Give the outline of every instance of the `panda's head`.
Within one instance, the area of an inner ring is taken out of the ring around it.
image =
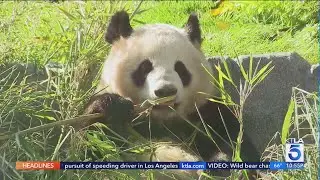
[[[123,11],[116,13],[111,19],[105,35],[106,41],[112,45],[111,51],[104,65],[100,84],[97,90],[103,92],[116,93],[131,100],[135,104],[139,104],[147,100],[154,100],[162,97],[175,95],[175,99],[171,104],[175,111],[165,105],[154,106],[151,114],[153,118],[170,119],[178,113],[181,115],[186,115],[195,111],[195,102],[199,106],[205,102],[205,98],[197,92],[213,93],[213,87],[210,81],[208,74],[203,66],[210,70],[209,65],[200,49],[201,37],[199,23],[197,16],[192,13],[183,29],[164,24],[145,25],[137,29],[133,30],[130,24],[128,14]]]

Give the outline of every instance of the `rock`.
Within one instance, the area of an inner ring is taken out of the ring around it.
[[[313,92],[317,91],[317,75],[319,72],[319,65],[315,65],[311,66],[308,62],[296,53],[271,53],[273,54],[253,55],[253,68],[254,70],[259,62],[258,70],[259,70],[272,60],[272,65],[268,67],[274,66],[274,68],[264,80],[256,86],[247,99],[244,106],[244,112],[243,116],[244,122],[244,131],[248,134],[252,141],[257,147],[258,151],[262,153],[265,149],[272,138],[277,132],[281,132],[284,118],[288,109],[293,87],[298,87],[309,92]],[[240,56],[236,59],[216,57],[209,58],[208,61],[213,65],[223,62],[225,59],[236,85],[239,87],[239,81],[244,82],[244,79],[242,75],[238,64],[242,63],[246,71],[248,72],[250,56]],[[239,96],[238,94],[230,83],[225,83],[225,89],[238,104],[239,100]],[[213,75],[217,76],[217,72],[215,69]]]
[[[37,82],[42,84],[43,87],[46,87],[48,78],[50,77],[52,81],[55,78],[63,76],[65,77],[69,76],[73,78],[72,83],[77,83],[78,88],[87,90],[92,87],[92,83],[99,71],[99,68],[97,64],[90,64],[80,63],[76,66],[70,66],[57,63],[53,62],[50,62],[43,67],[39,67],[35,64],[29,63],[14,63],[0,64],[0,73],[0,85],[2,86],[5,84],[11,85],[13,83],[17,85],[23,83],[27,84],[33,82],[33,83]]]
[[[14,121],[10,125],[10,131],[15,132],[22,129],[25,129],[31,126],[36,126],[41,124],[41,122],[35,119],[42,119],[38,117],[58,117],[54,111],[48,111],[48,109],[57,110],[58,106],[54,97],[50,95],[50,92],[47,87],[47,81],[48,77],[46,71],[49,67],[50,70],[51,66],[50,65],[46,68],[37,67],[35,64],[27,63],[9,63],[5,64],[0,64],[0,92],[2,96],[5,100],[5,105],[1,106],[3,109],[3,117],[4,121]],[[32,113],[29,109],[35,110]],[[2,130],[6,132],[3,127],[0,131]]]
[[[11,85],[12,83],[19,84],[25,80],[26,83],[38,81],[43,80],[47,78],[44,70],[38,68],[35,64],[27,63],[10,63],[6,64],[1,64],[0,67],[0,85],[2,85],[6,84]]]

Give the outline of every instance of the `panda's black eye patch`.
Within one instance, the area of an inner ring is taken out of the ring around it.
[[[178,74],[183,84],[183,86],[188,86],[190,84],[191,80],[191,74],[187,69],[185,65],[180,61],[177,61],[175,64],[174,70],[175,68],[175,70]]]
[[[148,60],[144,60],[132,74],[132,78],[134,83],[135,83],[136,86],[140,87],[144,85],[147,75],[153,70],[153,66],[151,62],[147,59]]]

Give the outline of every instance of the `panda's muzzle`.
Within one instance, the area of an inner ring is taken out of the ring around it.
[[[165,85],[160,88],[154,91],[155,95],[159,98],[167,97],[176,95],[177,93],[177,88],[175,86],[171,85]]]
[[[177,92],[177,88],[173,85],[171,84],[167,84],[156,90],[154,92],[157,97],[161,99],[160,100],[153,108],[157,109],[168,108],[168,106],[170,106],[174,108],[176,108],[179,104],[175,102]]]

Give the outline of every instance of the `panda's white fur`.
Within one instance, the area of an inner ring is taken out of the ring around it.
[[[175,101],[180,104],[176,110],[181,115],[187,115],[195,111],[194,104],[201,106],[205,101],[204,96],[197,93],[202,92],[212,94],[214,90],[208,75],[204,68],[210,69],[209,65],[200,49],[190,41],[187,34],[184,29],[180,29],[166,24],[157,24],[153,25],[146,25],[136,30],[127,38],[121,38],[112,45],[111,51],[104,65],[100,84],[97,91],[101,93],[116,93],[131,100],[135,104],[141,103],[147,99],[154,101],[157,97],[154,92],[157,89],[166,84],[172,84],[178,89]],[[145,83],[143,87],[137,87],[132,83],[131,75],[144,59],[148,59],[152,62],[154,69],[148,75]],[[184,87],[178,74],[174,70],[174,65],[177,60],[181,60],[192,75],[191,83],[186,87]],[[157,119],[161,117],[161,120],[170,119],[176,114],[168,108],[166,109],[153,110],[152,117]]]

